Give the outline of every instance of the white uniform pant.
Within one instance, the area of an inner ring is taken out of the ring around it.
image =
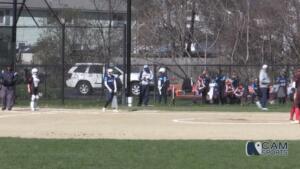
[[[32,111],[35,111],[37,107],[37,104],[39,99],[39,95],[32,95],[31,98],[30,106]]]
[[[118,104],[117,97],[118,96],[114,95],[112,100],[111,107],[114,109],[118,109]]]

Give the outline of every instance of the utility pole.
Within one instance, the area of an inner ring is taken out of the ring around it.
[[[62,97],[61,95],[62,99],[61,97],[62,101],[62,104],[66,103],[65,102],[65,86],[64,88],[65,84],[65,21],[63,18],[61,22],[62,30],[62,46],[61,50],[62,62],[62,85],[61,83],[62,87]]]
[[[126,36],[127,32],[127,27],[126,29],[127,25],[125,23],[123,26],[123,68],[124,66],[123,73],[124,71],[122,79],[123,80],[122,91],[122,104],[125,105],[126,105],[126,87],[127,83],[125,83],[126,81],[127,63],[127,49],[126,51],[127,40]]]
[[[16,62],[15,64],[16,57],[15,59],[16,55],[16,39],[17,23],[17,0],[13,0],[13,16],[12,31],[11,47],[11,63],[14,65],[12,65],[15,70],[15,68]]]
[[[132,103],[131,90],[131,82],[130,78],[131,72],[131,0],[127,0],[127,34],[126,38],[127,42],[127,60],[126,68],[127,82],[127,92],[128,104],[130,107]]]

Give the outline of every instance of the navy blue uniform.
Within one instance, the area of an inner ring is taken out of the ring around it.
[[[114,76],[114,75],[105,75],[104,78],[104,84],[106,84],[105,86],[107,90],[106,91],[107,100],[105,106],[104,105],[105,109],[112,101],[115,94],[116,88],[115,89],[116,79]]]
[[[11,110],[14,104],[15,94],[15,88],[17,77],[17,73],[16,73],[13,71],[4,71],[1,76],[1,80],[0,81],[2,86],[1,88],[2,106],[2,110],[5,110],[6,108],[9,110]]]
[[[278,99],[279,103],[284,103],[286,102],[287,90],[287,86],[288,80],[283,76],[279,76],[276,80],[276,82],[279,86],[277,94]]]
[[[204,103],[208,103],[207,98],[207,94],[209,91],[210,78],[208,76],[204,76],[204,81],[205,87],[203,91],[202,92],[202,102]]]
[[[276,83],[281,87],[286,87],[287,85],[287,79],[285,77],[281,76],[276,79]]]
[[[219,101],[222,103],[220,104],[224,104],[226,102],[226,98],[224,97],[225,89],[225,83],[226,77],[220,74],[220,75],[217,76],[216,81],[218,88],[219,95],[218,95],[219,97]]]
[[[3,85],[3,80],[2,71],[0,73],[0,91],[1,91],[2,83]],[[0,93],[1,93],[2,92],[0,92]]]
[[[239,79],[237,77],[233,77],[235,78],[232,78],[232,84],[235,89],[238,87],[239,83]]]
[[[106,75],[104,78],[104,82],[106,82],[109,87],[113,92],[115,88],[114,84],[115,82],[115,78],[114,75],[108,76],[110,75]]]

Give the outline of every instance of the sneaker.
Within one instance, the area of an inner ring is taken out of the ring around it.
[[[266,108],[262,108],[263,111],[268,111],[270,109]]]
[[[295,120],[293,121],[289,122],[292,124],[299,124],[299,120]]]
[[[262,109],[262,107],[259,101],[257,101],[256,104],[258,108]]]
[[[2,107],[1,110],[3,111],[7,108],[4,107]]]
[[[114,109],[113,112],[119,112],[118,109]]]
[[[103,107],[102,110],[102,112],[105,112],[106,110],[107,109]]]

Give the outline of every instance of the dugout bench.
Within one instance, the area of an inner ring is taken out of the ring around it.
[[[190,100],[194,102],[198,101],[202,99],[202,97],[201,95],[197,95],[197,90],[196,85],[194,85],[192,86],[192,90],[191,92],[187,92],[182,90],[182,85],[180,84],[171,84],[170,87],[171,88],[171,92],[172,104],[175,105],[176,100]]]

